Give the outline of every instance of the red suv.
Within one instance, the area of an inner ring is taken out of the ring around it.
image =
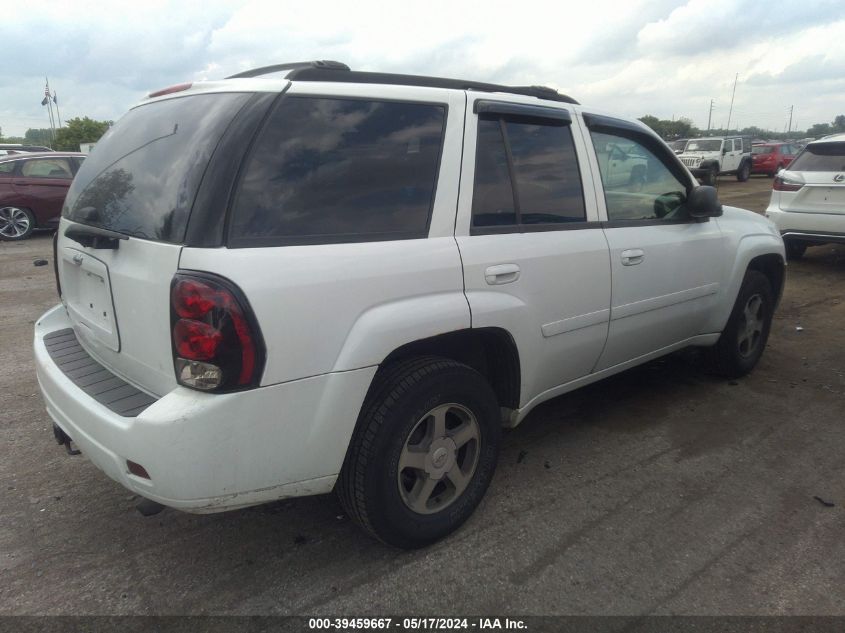
[[[795,157],[800,150],[800,148],[794,145],[786,143],[766,143],[752,146],[752,174],[765,174],[770,177],[774,176],[777,172],[787,167]]]
[[[0,240],[12,241],[26,239],[35,228],[57,228],[64,200],[70,184],[86,155],[81,153],[61,152],[23,153],[0,157]]]

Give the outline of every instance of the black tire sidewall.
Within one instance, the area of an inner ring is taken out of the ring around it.
[[[453,531],[469,518],[483,497],[494,473],[499,450],[500,430],[499,410],[493,392],[481,376],[468,367],[457,366],[429,375],[390,406],[381,425],[374,445],[374,458],[364,477],[364,487],[370,521],[376,534],[386,542],[401,547],[419,547],[430,543]],[[481,434],[479,459],[472,480],[460,497],[440,512],[429,515],[421,515],[410,510],[402,500],[398,485],[398,465],[401,451],[411,431],[423,416],[435,407],[448,403],[457,403],[469,409],[477,419]]]
[[[771,327],[774,305],[772,290],[767,278],[761,273],[757,271],[749,271],[744,279],[730,318],[720,340],[723,363],[727,365],[728,373],[737,376],[743,375],[751,371],[757,364],[766,346]],[[738,329],[742,314],[749,299],[755,294],[759,294],[763,300],[764,308],[764,327],[756,349],[753,354],[743,358],[739,351],[738,338]]]

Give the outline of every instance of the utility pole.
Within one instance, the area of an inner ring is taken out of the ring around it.
[[[789,118],[788,128],[787,133],[791,133],[792,120],[793,114],[794,105],[791,105],[789,111],[790,111]]]
[[[731,101],[729,110],[727,127],[725,132],[729,133],[730,127],[730,122],[732,110],[735,94],[738,77],[738,72],[735,77],[735,80],[733,88]]]
[[[711,99],[710,104],[708,115],[707,132],[709,132],[711,127],[711,122],[712,114],[714,107],[714,99]]]

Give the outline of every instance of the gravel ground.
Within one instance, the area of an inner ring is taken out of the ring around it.
[[[56,301],[52,266],[33,267],[35,258],[52,259],[49,234],[18,244],[0,243],[0,430],[4,455],[0,462],[0,614],[417,614],[812,614],[845,615],[845,491],[843,415],[845,387],[845,247],[810,248],[805,259],[789,267],[787,287],[761,365],[749,377],[731,382],[709,377],[696,353],[682,352],[541,405],[519,428],[506,433],[500,466],[485,500],[464,529],[427,550],[407,553],[388,549],[368,539],[345,517],[333,496],[298,499],[219,515],[195,516],[168,510],[148,519],[137,514],[133,495],[100,473],[82,457],[69,457],[54,443],[35,379],[30,346],[33,321]],[[762,212],[768,199],[771,180],[757,177],[744,184],[725,178],[719,194],[725,202]]]

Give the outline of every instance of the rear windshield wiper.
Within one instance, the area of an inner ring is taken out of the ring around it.
[[[93,226],[81,224],[75,224],[67,228],[64,233],[65,237],[71,239],[84,246],[96,249],[109,249],[114,250],[118,249],[120,240],[127,240],[128,236],[117,232]]]

